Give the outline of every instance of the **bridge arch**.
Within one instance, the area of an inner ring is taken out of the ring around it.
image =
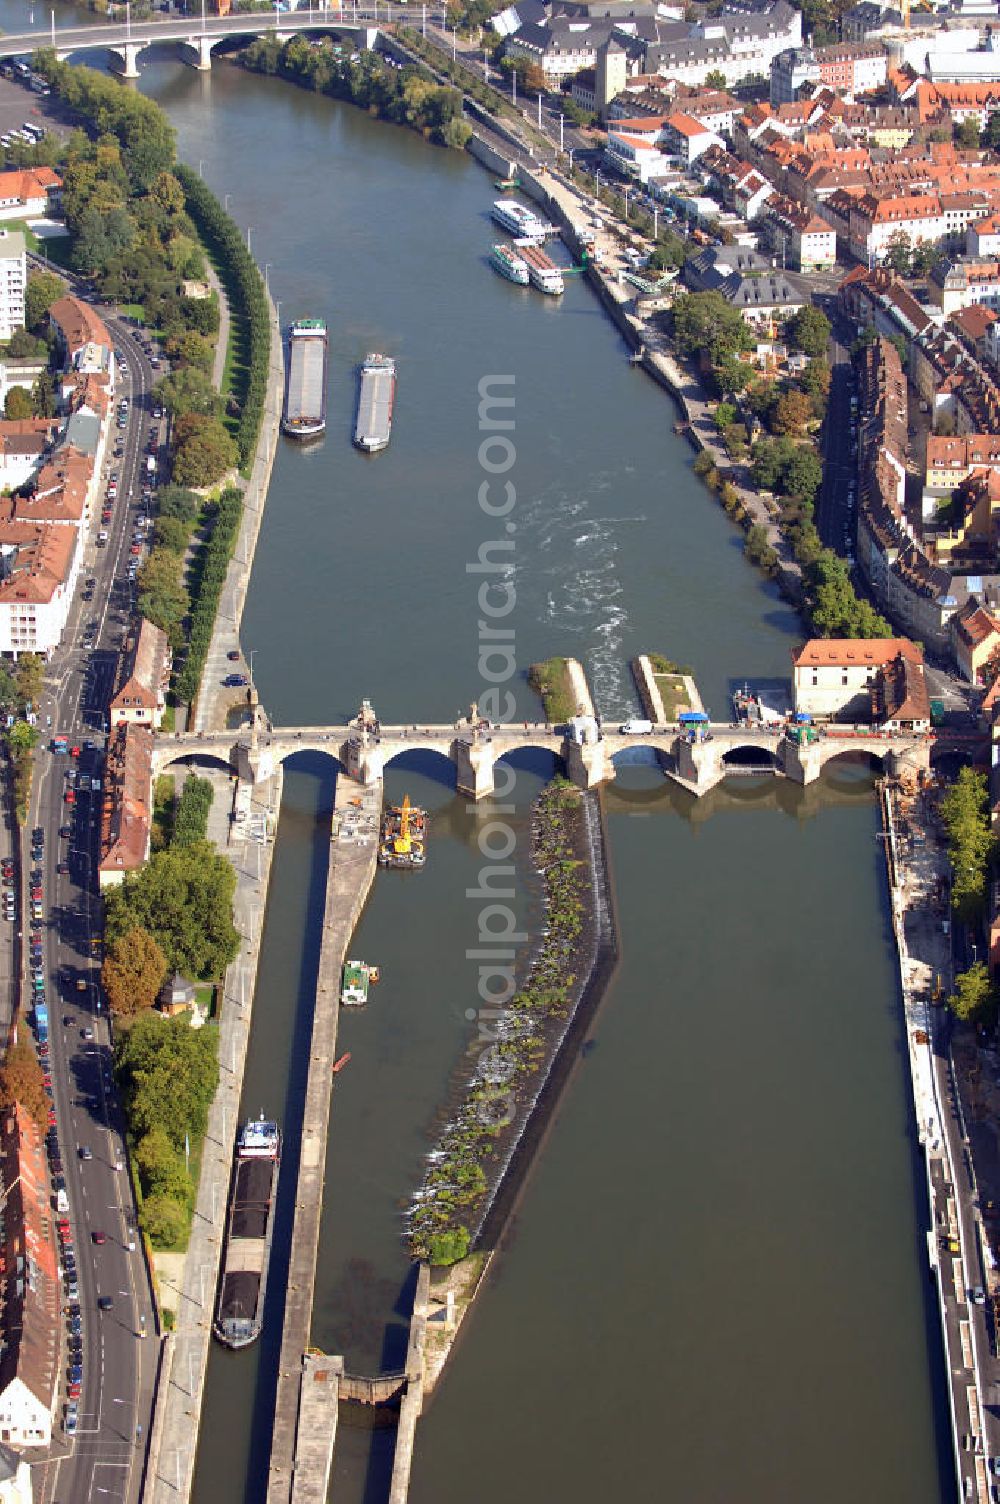
[[[750,775],[764,773],[775,773],[781,766],[776,749],[759,742],[747,742],[731,746],[722,754],[721,765],[724,774],[737,774]]]
[[[408,748],[404,746],[385,759],[383,766],[383,774],[390,770],[403,773],[410,772],[425,777],[454,791],[457,785],[457,768],[450,750],[435,746],[416,746]]]
[[[646,742],[638,738],[609,750],[608,758],[616,770],[631,767],[652,767],[662,770],[671,768],[673,764],[671,756],[662,745]]]
[[[822,764],[824,773],[829,770],[835,774],[839,771],[846,771],[852,766],[856,769],[867,768],[873,773],[881,776],[885,773],[887,762],[887,751],[874,745],[858,744],[832,751],[825,751]]]

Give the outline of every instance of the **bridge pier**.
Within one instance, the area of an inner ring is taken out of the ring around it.
[[[495,748],[491,742],[479,740],[471,736],[459,736],[453,744],[453,758],[456,768],[456,786],[458,791],[477,801],[494,793],[494,764]]]
[[[561,753],[566,766],[567,777],[578,788],[588,790],[615,777],[615,768],[612,760],[607,757],[604,741],[579,742],[567,737],[561,745]]]
[[[210,71],[213,43],[209,37],[202,35],[196,39],[195,47],[198,54],[198,60],[194,65],[198,71]]]
[[[377,745],[366,735],[350,738],[343,749],[341,755],[349,777],[364,786],[369,786],[382,777],[384,759]]]
[[[108,49],[114,57],[118,58],[121,63],[120,76],[129,79],[135,79],[139,77],[137,58],[139,54],[147,44],[131,43],[126,42],[117,47]]]
[[[709,740],[690,741],[683,734],[677,741],[677,776],[698,798],[709,792],[725,776],[722,761],[725,749]]]
[[[798,745],[786,738],[782,743],[779,753],[779,760],[786,775],[792,780],[805,786],[819,778],[825,761],[824,750],[819,742]]]

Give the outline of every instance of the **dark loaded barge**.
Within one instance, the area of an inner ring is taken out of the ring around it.
[[[261,1331],[275,1210],[281,1143],[278,1125],[262,1117],[249,1120],[240,1133],[236,1147],[214,1333],[218,1340],[232,1349],[244,1348],[256,1340]]]
[[[328,345],[326,324],[320,320],[300,320],[291,326],[288,344],[288,367],[282,428],[288,436],[301,440],[318,437],[324,432],[326,424]]]

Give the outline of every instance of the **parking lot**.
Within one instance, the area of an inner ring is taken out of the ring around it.
[[[41,96],[23,84],[11,79],[0,77],[0,136],[19,129],[27,122],[43,126],[47,132],[56,135],[65,135],[70,127],[61,103],[54,95]]]

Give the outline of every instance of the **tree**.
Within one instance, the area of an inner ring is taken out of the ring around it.
[[[887,264],[900,276],[905,276],[910,272],[912,250],[910,236],[900,228],[892,234],[887,241]]]
[[[1000,149],[1000,112],[992,112],[988,118],[986,126],[981,139],[981,145],[992,150]]]
[[[940,259],[942,255],[941,249],[933,243],[922,242],[913,249],[911,260],[911,271],[914,276],[925,276],[929,274]]]
[[[996,1020],[998,1003],[997,992],[991,981],[987,965],[983,962],[978,962],[956,977],[955,991],[948,999],[948,1004],[958,1019],[987,1027],[991,1026]]]
[[[673,306],[673,323],[675,343],[683,355],[691,356],[707,350],[714,360],[752,347],[753,337],[738,310],[732,307],[718,291],[679,294]]]
[[[719,402],[714,415],[714,420],[717,428],[721,434],[736,421],[737,409],[729,402]]]
[[[174,427],[176,445],[173,462],[174,481],[183,486],[202,487],[213,484],[238,465],[239,453],[235,442],[219,419],[189,413],[176,421]]]
[[[32,410],[35,416],[48,418],[55,416],[57,407],[55,385],[52,377],[47,371],[40,374],[32,390],[31,397]]]
[[[799,379],[801,387],[810,399],[815,417],[820,418],[825,414],[831,380],[831,373],[829,365],[825,357],[820,356],[811,359]]]
[[[135,1160],[140,1174],[144,1195],[160,1195],[175,1201],[190,1211],[194,1188],[180,1151],[174,1146],[165,1130],[159,1126],[152,1129],[141,1138],[136,1145]]]
[[[167,963],[162,950],[154,938],[145,930],[136,926],[110,944],[103,964],[101,979],[113,1016],[129,1017],[153,1005],[167,973]]]
[[[164,486],[159,492],[157,509],[159,518],[176,518],[189,527],[195,521],[200,505],[200,499],[196,493],[172,484]]]
[[[175,418],[187,413],[199,413],[206,416],[219,417],[223,409],[222,399],[204,372],[192,367],[188,367],[172,373],[162,379],[155,388],[156,395]]]
[[[723,90],[727,87],[727,81],[725,73],[718,69],[713,69],[708,72],[704,80],[706,87]]]
[[[115,1068],[130,1129],[137,1141],[157,1128],[165,1133],[175,1150],[182,1153],[186,1143],[200,1138],[205,1130],[208,1110],[218,1084],[218,1030],[211,1024],[194,1031],[184,1017],[168,1019],[151,1009],[139,1014],[129,1028],[116,1033],[114,1052]]]
[[[155,522],[153,535],[155,544],[179,555],[184,555],[190,538],[190,528],[178,518],[173,516],[158,516]]]
[[[25,325],[28,330],[38,330],[43,327],[48,310],[65,293],[65,286],[60,278],[50,273],[32,272],[28,278],[25,294]]]
[[[106,933],[110,942],[137,926],[155,937],[171,970],[206,980],[220,977],[239,949],[239,936],[232,923],[232,899],[236,882],[234,869],[207,841],[197,840],[188,845],[177,845],[153,854],[149,862],[107,895]]]
[[[813,417],[813,404],[804,392],[792,388],[781,396],[776,404],[772,420],[773,429],[776,433],[784,435],[800,435]]]
[[[184,1207],[171,1197],[155,1194],[145,1198],[139,1212],[140,1225],[156,1249],[168,1249],[182,1242],[187,1230],[187,1217]]]
[[[17,719],[9,729],[7,733],[8,744],[15,755],[23,755],[31,751],[37,742],[38,736],[37,729],[26,721]]]
[[[971,115],[955,126],[954,137],[955,143],[960,149],[975,150],[980,149],[980,128],[976,116]]]
[[[139,593],[137,602],[140,613],[167,633],[174,651],[178,651],[184,644],[182,625],[189,606],[188,596],[182,580],[182,561],[180,556],[164,547],[155,547],[137,574],[137,581]]]
[[[11,386],[8,390],[5,398],[4,411],[5,418],[12,420],[21,420],[33,417],[34,410],[31,395],[23,386]]]
[[[44,1090],[43,1074],[31,1039],[22,1034],[9,1047],[0,1066],[0,1105],[7,1109],[17,1102],[23,1107],[42,1130],[47,1120],[48,1100]]]
[[[810,304],[806,304],[789,320],[786,330],[789,340],[795,348],[810,356],[822,356],[826,354],[831,332],[831,323],[822,310]]]
[[[24,708],[38,703],[42,694],[44,675],[44,661],[39,655],[29,653],[20,655],[17,661],[15,679],[19,704]]]
[[[463,1226],[432,1233],[426,1238],[426,1250],[428,1261],[433,1265],[444,1266],[453,1264],[464,1258],[468,1253],[470,1241],[468,1230]]]

